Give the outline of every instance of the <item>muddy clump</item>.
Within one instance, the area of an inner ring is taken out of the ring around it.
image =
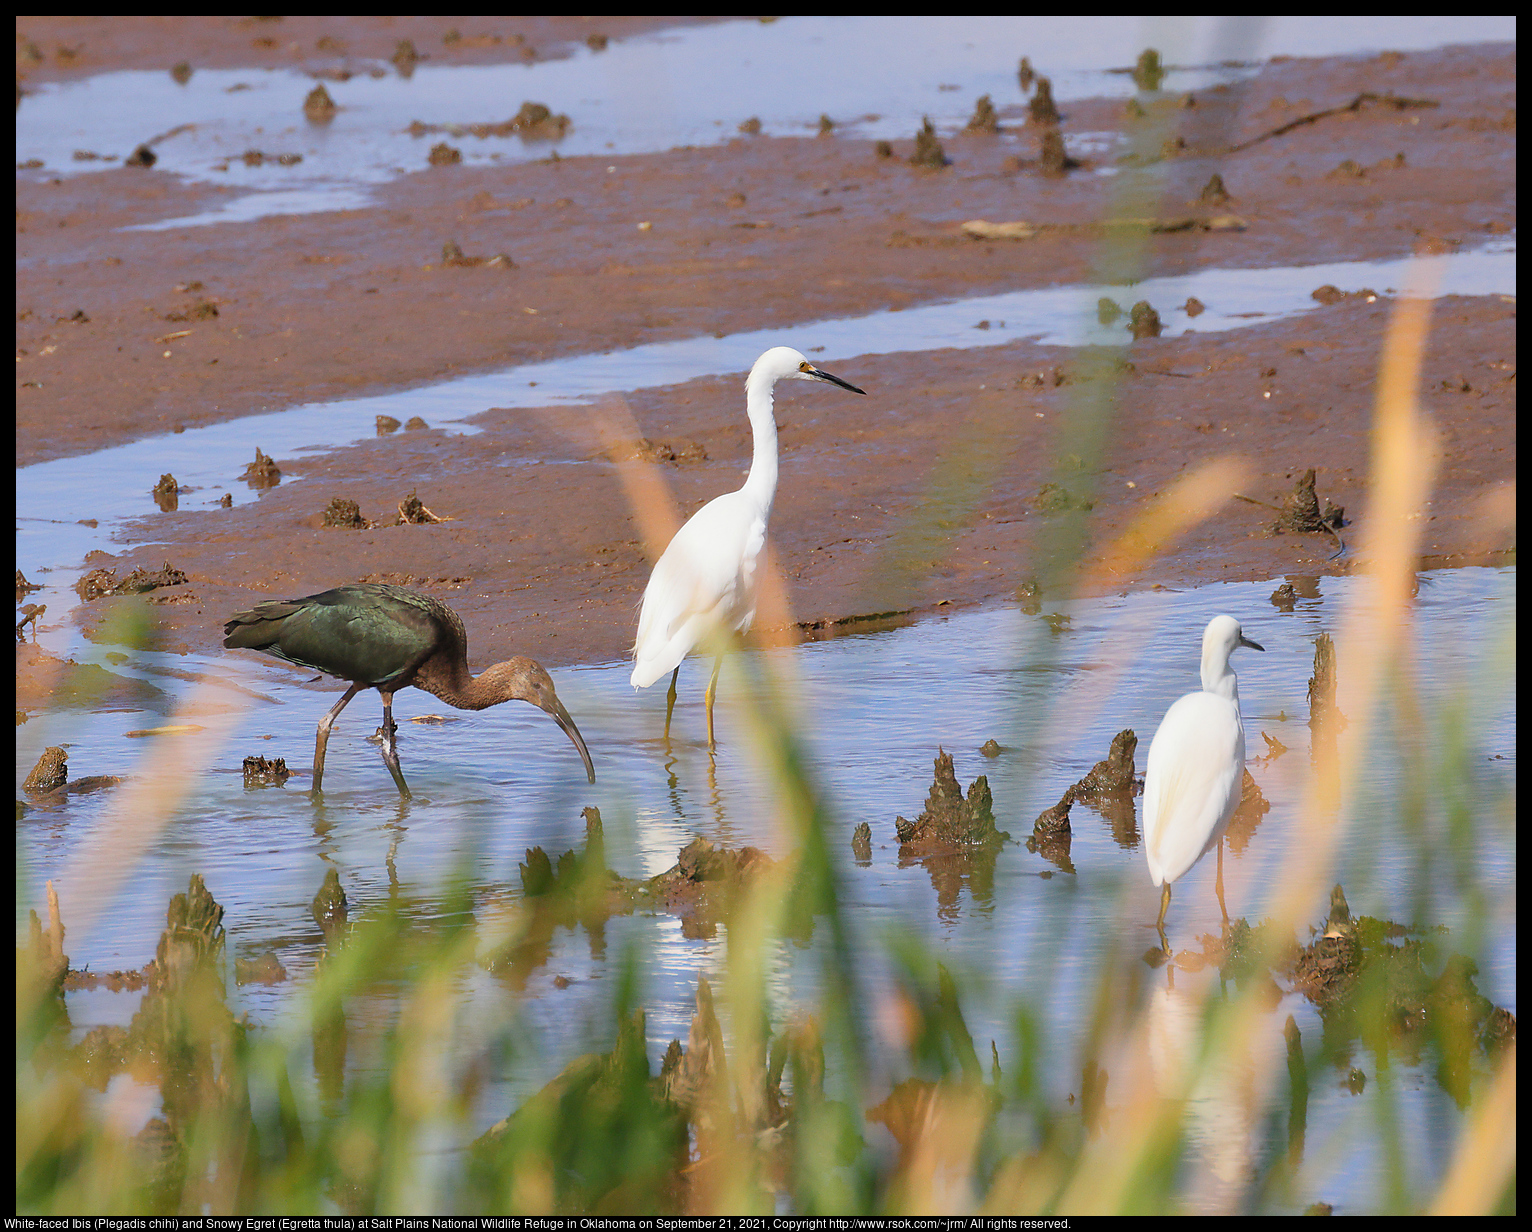
[[[423,505],[413,490],[398,505],[396,525],[412,524],[417,525],[437,524],[456,519],[438,515]]]
[[[1053,99],[1050,79],[1046,77],[1038,77],[1034,94],[1029,101],[1029,122],[1041,126],[1057,126],[1060,122],[1061,118]]]
[[[180,493],[191,489],[179,485],[172,474],[166,473],[159,480],[151,491],[156,503],[162,512],[176,512],[178,508],[178,498]]]
[[[1459,953],[1442,958],[1437,940],[1426,930],[1372,917],[1351,915],[1341,885],[1332,890],[1329,918],[1308,945],[1287,954],[1278,969],[1296,989],[1317,1006],[1324,1021],[1327,1047],[1344,1056],[1344,1042],[1358,1036],[1383,1059],[1397,1050],[1412,1064],[1426,1045],[1434,1045],[1439,1057],[1436,1078],[1462,1108],[1467,1105],[1475,1052],[1493,1050],[1514,1034],[1514,1014],[1498,1008],[1476,988],[1477,966]]]
[[[865,821],[858,824],[853,834],[851,844],[854,857],[860,863],[865,865],[871,861],[871,825]]]
[[[35,591],[43,589],[42,585],[30,583],[19,567],[16,571],[16,603],[21,603],[27,595]]]
[[[922,128],[916,132],[914,149],[908,161],[912,166],[935,170],[939,170],[948,165],[949,161],[946,157],[933,125],[929,117],[923,117]]]
[[[1138,740],[1133,729],[1124,729],[1113,737],[1107,757],[1097,763],[1072,789],[1077,799],[1092,804],[1106,797],[1120,795],[1131,796],[1142,792],[1142,784],[1135,776],[1135,756]]]
[[[822,113],[819,119],[816,136],[821,138],[832,136],[836,125],[826,113]]]
[[[1132,72],[1132,77],[1139,90],[1150,91],[1159,90],[1165,74],[1160,55],[1156,49],[1148,48],[1141,53]]]
[[[1344,292],[1332,284],[1324,284],[1314,290],[1311,294],[1311,298],[1324,305],[1329,305],[1351,299],[1359,299],[1365,302],[1372,302],[1378,298],[1377,293],[1370,288],[1365,288],[1352,292]]]
[[[327,872],[321,887],[310,904],[310,914],[325,936],[327,944],[333,944],[344,931],[348,918],[349,905],[336,869],[331,868]]]
[[[382,436],[390,434],[398,430],[401,425],[399,420],[391,416],[383,415],[377,415],[375,421],[376,435]]]
[[[636,901],[654,904],[682,920],[683,934],[692,937],[712,937],[718,924],[725,920],[739,891],[749,880],[774,865],[771,857],[759,849],[748,846],[736,849],[716,848],[706,839],[699,836],[679,852],[677,865],[633,888],[632,893]]]
[[[249,148],[239,158],[246,166],[257,167],[267,164],[274,164],[282,166],[295,166],[303,161],[303,156],[297,152],[277,153],[269,153],[256,148]],[[217,316],[216,307],[211,315]]]
[[[282,785],[291,776],[283,758],[269,760],[260,755],[244,757],[242,769],[244,785],[247,789],[266,785]]]
[[[1057,514],[1073,509],[1088,511],[1093,508],[1094,501],[1075,495],[1062,485],[1055,482],[1048,482],[1042,486],[1032,500],[1033,508],[1043,514]]]
[[[357,502],[348,498],[335,497],[322,513],[321,524],[324,528],[347,529],[369,529],[373,524],[362,516]]]
[[[466,255],[456,242],[450,240],[443,244],[442,255],[442,267],[476,267],[480,266],[504,269],[516,269],[515,263],[509,255],[502,252],[490,257],[478,255]]]
[[[999,132],[998,117],[990,95],[986,94],[979,97],[972,115],[965,126],[965,132],[995,134]]]
[[[139,567],[125,578],[118,580],[115,569],[102,567],[92,570],[76,583],[75,588],[83,600],[90,601],[107,596],[146,593],[159,588],[183,585],[189,580],[186,574],[166,562],[159,570],[152,571]]]
[[[1296,482],[1293,490],[1284,499],[1279,509],[1279,515],[1269,528],[1274,533],[1333,533],[1346,524],[1343,507],[1337,506],[1327,499],[1322,513],[1315,490],[1316,472],[1310,467]]]
[[[1056,125],[1044,130],[1041,140],[1038,162],[1039,171],[1046,177],[1059,177],[1081,167],[1082,163],[1068,155],[1061,131]]]
[[[1019,59],[1017,76],[1020,89],[1024,93],[1031,91],[1036,75],[1028,57],[1024,56]]]
[[[566,115],[554,115],[553,110],[541,103],[532,103],[523,103],[507,123],[484,126],[476,124],[468,130],[474,136],[518,136],[526,141],[557,141],[570,130],[570,118]],[[479,131],[487,126],[487,132]]]
[[[403,39],[398,41],[394,52],[390,59],[400,76],[406,79],[411,77],[415,68],[421,57],[411,39]]]
[[[29,910],[29,933],[27,945],[17,951],[18,993],[30,983],[33,996],[57,997],[67,986],[69,959],[63,949],[65,933],[56,888],[51,880],[45,883],[49,921],[45,930],[35,910]]]
[[[1125,729],[1114,736],[1107,757],[1097,762],[1085,776],[1065,790],[1059,802],[1039,814],[1026,845],[1031,853],[1040,854],[1068,872],[1074,872],[1069,856],[1072,833],[1070,813],[1074,803],[1084,803],[1100,812],[1109,822],[1119,842],[1133,842],[1137,839],[1133,797],[1142,791],[1142,784],[1135,774],[1136,735],[1132,729]]]
[[[64,749],[58,746],[49,746],[43,753],[25,780],[23,786],[24,790],[29,793],[43,793],[52,791],[64,785],[68,777],[67,755]]]
[[[428,164],[432,166],[442,166],[460,164],[462,160],[462,152],[444,141],[437,143],[431,147],[428,157]]]
[[[613,915],[628,915],[637,910],[659,910],[679,917],[685,937],[697,939],[715,936],[717,925],[727,919],[741,890],[775,863],[757,848],[717,848],[700,836],[679,851],[676,866],[649,879],[628,879],[606,865],[602,819],[597,807],[583,809],[587,832],[584,850],[568,850],[553,860],[540,846],[528,849],[518,869],[525,922],[518,939],[492,954],[486,964],[489,970],[519,988],[550,957],[555,929],[583,926],[596,953],[604,948],[606,923]]]
[[[1314,667],[1308,687],[1308,699],[1310,711],[1311,744],[1314,755],[1334,754],[1338,733],[1347,727],[1347,719],[1338,707],[1336,699],[1338,686],[1335,647],[1329,634],[1322,631],[1315,640]]]
[[[428,429],[428,425],[421,416],[412,416],[403,425],[405,431],[415,431]],[[503,258],[508,261],[510,258]]]
[[[311,122],[321,123],[330,121],[339,109],[323,85],[319,83],[306,97],[302,108],[304,116]]]
[[[217,1073],[238,1043],[243,1030],[226,1007],[221,964],[224,948],[223,908],[209,894],[199,875],[192,875],[187,893],[172,896],[154,960],[140,972],[116,972],[104,977],[82,973],[68,981],[76,986],[147,990],[129,1025],[95,1027],[70,1052],[70,1063],[89,1086],[102,1091],[115,1073],[129,1071],[138,1081],[159,1086],[164,1115],[156,1132],[165,1158],[175,1162],[184,1155],[184,1138],[202,1102],[220,1097]]]
[[[1134,341],[1159,336],[1164,329],[1158,314],[1147,301],[1139,301],[1132,306],[1129,315],[1129,327]]]
[[[895,826],[901,857],[913,857],[998,847],[1011,837],[996,828],[991,794],[986,775],[974,779],[965,798],[957,781],[951,756],[940,748],[934,763],[934,780],[922,811],[913,822],[897,816]]]
[[[1194,318],[1200,315],[1206,310],[1206,306],[1199,300],[1195,297],[1189,297],[1183,306],[1183,310],[1189,317]]]
[[[281,482],[281,472],[274,460],[262,452],[258,446],[254,461],[247,465],[242,478],[251,488],[261,490],[276,486]]]
[[[1113,324],[1124,314],[1120,305],[1110,298],[1103,296],[1098,299],[1096,315],[1099,324],[1106,326]]]
[[[137,167],[150,168],[159,160],[149,144],[145,143],[139,145],[124,161],[124,165]]]
[[[1227,189],[1220,173],[1214,172],[1200,193],[1198,199],[1201,203],[1220,206],[1228,204],[1232,199]]]
[[[758,116],[753,116],[748,118],[737,126],[737,131],[746,135],[758,135],[762,130],[762,122]]]
[[[234,965],[235,980],[237,985],[243,986],[255,983],[266,985],[272,985],[284,982],[287,976],[286,970],[273,951],[269,950],[257,959],[249,960],[236,958]]]
[[[698,464],[709,460],[706,450],[700,443],[688,440],[673,443],[666,441],[651,441],[645,437],[632,442],[620,442],[606,450],[606,456],[615,462],[635,460],[682,465]]]
[[[1293,585],[1289,582],[1284,582],[1269,596],[1269,601],[1280,610],[1288,613],[1293,612],[1297,596]]]

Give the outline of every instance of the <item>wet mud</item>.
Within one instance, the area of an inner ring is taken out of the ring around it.
[[[785,394],[778,401],[781,482],[772,522],[773,557],[782,570],[793,622],[808,628],[852,627],[854,619],[889,613],[916,615],[1014,595],[1035,571],[1046,519],[1092,505],[1089,537],[1080,557],[1082,593],[1349,571],[1357,561],[1354,550],[1332,561],[1336,542],[1328,534],[1271,534],[1274,509],[1312,465],[1325,500],[1346,508],[1351,543],[1360,542],[1365,522],[1374,370],[1390,308],[1385,302],[1348,301],[1318,310],[1322,315],[1225,335],[1146,338],[1115,387],[1116,425],[1100,464],[1058,473],[1074,450],[1064,424],[1077,389],[1070,356],[1024,343],[980,351],[931,352],[840,365],[844,376],[874,393],[832,415]],[[313,593],[342,582],[385,575],[462,579],[447,588],[488,661],[524,652],[549,665],[620,658],[632,644],[631,610],[641,595],[651,559],[607,445],[585,411],[491,411],[479,416],[480,436],[395,433],[314,457],[279,458],[284,481],[238,508],[155,515],[152,538],[167,545],[209,612],[248,606],[251,595]],[[1485,300],[1445,300],[1436,309],[1422,401],[1444,431],[1438,491],[1422,523],[1422,567],[1513,562],[1515,306]],[[709,378],[626,396],[627,410],[684,515],[738,484],[750,457],[750,437],[736,380]],[[1150,500],[1178,479],[1191,456],[1212,450],[1248,467],[1239,490],[1264,503],[1232,502],[1145,561],[1114,550]],[[411,485],[427,507],[457,519],[416,540],[396,528],[356,526],[342,537],[318,529],[313,479],[327,480],[365,511],[392,510]],[[169,646],[213,652],[218,620],[168,608],[157,615]],[[974,477],[975,499],[950,510],[931,503],[952,466]],[[123,550],[115,567],[157,566],[167,548]],[[914,552],[908,510],[931,515]],[[979,441],[1000,441],[974,466]],[[1463,375],[1473,392],[1441,385]]]
[[[73,178],[18,178],[17,460],[21,465],[300,402],[391,390],[521,362],[1088,279],[1096,262],[1112,177],[1029,175],[1008,133],[1130,133],[1135,121],[1110,99],[1076,100],[1061,118],[1044,81],[1021,68],[1031,99],[991,101],[998,130],[935,134],[949,167],[928,173],[837,127],[812,143],[763,135],[657,155],[426,168],[379,188],[367,209],[162,232],[122,228],[188,213],[217,194],[142,166]],[[1269,512],[1230,505],[1146,562],[1127,563],[1114,546],[1195,455],[1234,456],[1250,468],[1244,492],[1276,504],[1311,464],[1322,492],[1364,532],[1373,381],[1391,304],[1347,290],[1306,317],[1219,335],[1141,337],[1113,394],[1115,425],[1105,455],[1082,473],[1059,474],[1078,452],[1065,432],[1076,356],[1034,344],[858,359],[844,374],[870,391],[866,407],[816,408],[785,394],[778,403],[783,462],[771,537],[795,624],[812,635],[876,615],[1008,599],[1034,562],[1042,520],[1091,507],[1082,591],[1343,571],[1328,534],[1268,535]],[[315,592],[356,578],[407,577],[452,591],[482,656],[527,653],[552,666],[624,655],[650,560],[607,446],[582,408],[483,411],[476,437],[380,430],[378,440],[298,458],[266,439],[283,482],[236,509],[177,490],[178,508],[129,531],[115,571],[156,566],[168,543],[197,600],[154,609],[164,648],[216,652],[221,619],[259,596]],[[1184,139],[1166,159],[1168,189],[1153,220],[1146,273],[1366,258],[1473,245],[1515,227],[1515,49],[1484,45],[1373,58],[1273,62],[1249,84],[1176,100]],[[560,54],[559,46],[669,25],[669,19],[526,19],[488,36],[435,19],[289,18],[270,23],[241,20],[25,18],[26,80],[62,80],[110,68],[304,63],[319,55],[401,71],[418,60],[473,64]],[[1425,358],[1423,403],[1443,433],[1438,495],[1421,531],[1429,565],[1514,560],[1515,304],[1488,297],[1439,302]],[[737,485],[751,453],[737,376],[623,396],[638,456],[658,460],[682,513]],[[422,537],[363,518],[409,492],[455,520]],[[953,468],[975,475],[977,498],[964,510],[933,509],[932,496]],[[1025,242],[974,241],[964,223],[1021,217]],[[337,491],[355,507],[344,536],[323,532],[314,510]],[[909,512],[932,509],[932,532],[910,551]],[[17,651],[24,692],[37,697],[36,663]],[[433,260],[446,242],[477,269]],[[1244,229],[1206,229],[1232,208]],[[1350,159],[1365,175],[1332,177]]]
[[[17,800],[17,814],[18,820],[31,809],[54,809],[66,804],[70,796],[84,795],[118,786],[122,781],[119,776],[97,775],[69,779],[66,749],[58,746],[50,746],[44,750],[24,781],[22,789],[27,800]]]

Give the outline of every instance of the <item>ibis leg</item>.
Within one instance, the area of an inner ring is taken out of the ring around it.
[[[1163,950],[1169,956],[1170,950],[1164,928],[1164,921],[1171,898],[1171,889],[1170,884],[1167,880],[1162,889],[1162,898],[1157,927]]]
[[[719,656],[716,660],[705,695],[708,743],[710,753],[715,749],[713,712],[714,702],[716,694],[716,687],[722,664],[722,656]]]
[[[382,738],[382,756],[402,796],[408,799],[411,795],[403,776],[396,748],[396,728],[391,711],[392,693],[384,693],[383,698],[383,723],[380,730]]]
[[[317,792],[321,790],[322,777],[328,738],[332,727],[342,709],[351,701],[354,696],[366,686],[360,683],[354,683],[318,724],[312,775],[312,791]]]
[[[665,738],[668,742],[672,715],[677,696],[677,681],[679,673],[679,664],[673,672],[667,696],[667,710],[664,733]]]
[[[1223,883],[1223,859],[1224,839],[1220,837],[1217,850],[1217,871],[1215,883],[1215,888],[1222,915],[1224,926],[1227,930],[1229,919],[1225,903]]]

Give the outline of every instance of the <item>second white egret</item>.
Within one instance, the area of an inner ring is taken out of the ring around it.
[[[1154,885],[1164,887],[1157,927],[1165,951],[1169,952],[1163,926],[1171,895],[1170,887],[1216,845],[1219,851],[1218,894],[1222,909],[1222,837],[1241,800],[1246,748],[1236,675],[1228,664],[1235,648],[1265,649],[1245,636],[1238,621],[1224,614],[1212,618],[1204,632],[1201,659],[1202,690],[1182,696],[1170,707],[1156,731],[1149,750],[1143,800],[1144,850]]]
[[[668,739],[681,660],[706,641],[718,656],[705,695],[709,750],[714,748],[713,706],[725,639],[749,630],[755,616],[761,560],[778,479],[777,430],[773,412],[773,388],[780,379],[823,380],[861,395],[864,391],[814,366],[799,351],[780,345],[761,354],[746,379],[747,409],[753,436],[753,461],[743,488],[717,497],[698,510],[676,533],[655,566],[644,594],[635,644],[631,682],[635,689],[649,686],[667,672],[672,672],[664,733]]]

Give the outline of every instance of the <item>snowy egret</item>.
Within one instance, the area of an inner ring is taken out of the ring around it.
[[[1222,910],[1222,837],[1241,800],[1245,746],[1236,675],[1229,668],[1230,655],[1239,646],[1265,650],[1245,636],[1238,621],[1224,614],[1210,620],[1203,635],[1200,691],[1184,695],[1170,707],[1154,735],[1149,752],[1143,800],[1144,849],[1153,883],[1163,887],[1157,930],[1168,954],[1163,924],[1171,896],[1170,884],[1184,875],[1216,844],[1219,856],[1217,891]]]
[[[773,388],[780,379],[823,380],[862,395],[864,391],[814,366],[799,351],[780,345],[761,354],[746,379],[747,409],[753,436],[753,462],[743,488],[710,500],[679,529],[656,564],[643,597],[634,651],[633,688],[644,688],[671,671],[665,730],[668,739],[680,665],[685,656],[707,640],[718,653],[705,696],[709,750],[714,749],[713,705],[721,662],[721,639],[748,631],[756,611],[759,570],[778,478],[777,430],[773,412]]]
[[[528,701],[549,713],[577,747],[592,784],[595,777],[590,755],[574,721],[557,697],[552,680],[537,662],[521,656],[490,666],[474,678],[468,670],[466,633],[459,615],[432,596],[391,584],[352,584],[299,599],[263,602],[228,619],[224,647],[252,649],[350,681],[352,686],[318,724],[311,789],[320,792],[329,733],[341,710],[364,688],[377,687],[383,699],[382,754],[402,796],[411,795],[400,770],[391,705],[394,693],[413,684],[457,708],[479,710],[513,699]]]

